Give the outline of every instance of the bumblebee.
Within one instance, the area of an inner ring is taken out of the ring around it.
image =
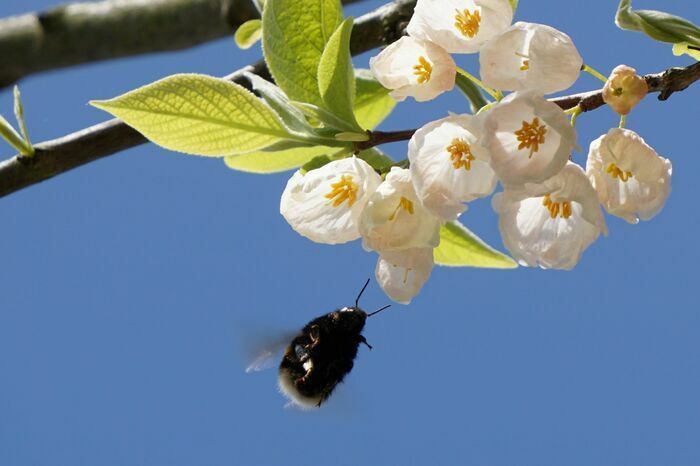
[[[365,344],[371,351],[372,347],[361,333],[364,328],[367,318],[391,306],[385,306],[369,314],[359,307],[359,299],[369,283],[368,279],[357,297],[353,307],[344,307],[314,319],[307,324],[298,335],[293,338],[286,348],[279,369],[279,387],[283,394],[289,398],[291,402],[303,408],[320,407],[353,368],[360,344]]]

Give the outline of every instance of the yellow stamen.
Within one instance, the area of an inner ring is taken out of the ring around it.
[[[470,145],[464,140],[456,137],[446,149],[450,153],[450,157],[454,168],[457,169],[463,168],[468,171],[471,169],[471,162],[476,160],[471,151]]]
[[[633,177],[633,173],[630,171],[623,172],[620,168],[613,163],[610,163],[606,169],[606,173],[608,173],[614,178],[619,178],[622,182],[626,182]]]
[[[396,217],[399,211],[402,209],[406,211],[411,215],[414,213],[414,209],[413,202],[406,198],[402,196],[400,199],[399,203],[396,208],[392,214],[389,218],[390,221],[393,221]]]
[[[529,70],[530,66],[530,57],[524,54],[515,51],[515,55],[524,59],[520,68],[520,70],[525,71]]]
[[[419,63],[413,67],[414,71],[414,75],[418,76],[418,83],[422,84],[430,81],[433,69],[431,64],[425,57],[421,56],[418,58]]]
[[[472,14],[469,10],[465,9],[461,12],[457,8],[456,13],[454,26],[466,37],[473,38],[479,31],[481,19],[479,10],[475,10]]]
[[[337,207],[347,200],[348,202],[348,207],[352,206],[356,199],[358,186],[353,180],[352,176],[344,174],[338,182],[331,184],[331,191],[325,195],[325,198],[333,200],[332,207]]]
[[[524,120],[522,128],[514,133],[520,143],[518,150],[526,148],[530,149],[529,159],[539,150],[539,145],[545,143],[545,135],[547,131],[547,127],[540,124],[539,120],[536,116],[530,124]]]
[[[545,206],[549,212],[552,219],[554,219],[558,216],[561,216],[561,218],[568,219],[572,214],[572,207],[570,201],[556,202],[552,201],[549,194],[544,196],[543,202],[543,206]]]

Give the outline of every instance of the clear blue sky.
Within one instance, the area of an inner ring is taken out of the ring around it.
[[[323,410],[310,413],[284,409],[274,370],[247,376],[243,371],[247,349],[259,337],[298,328],[317,315],[351,302],[365,279],[372,275],[376,259],[356,243],[333,247],[316,245],[293,233],[278,213],[279,196],[289,174],[261,177],[230,172],[221,161],[177,155],[148,145],[94,163],[0,201],[0,466],[58,465],[476,465],[481,466],[700,465],[700,315],[698,311],[698,210],[700,163],[697,140],[700,85],[662,104],[650,97],[631,115],[628,125],[674,163],[673,192],[664,211],[653,221],[634,226],[609,216],[610,236],[593,244],[575,271],[437,269],[413,305],[395,308],[369,321],[365,333],[374,350],[362,348],[354,371]],[[258,57],[259,48],[242,53],[227,39],[185,52],[120,60],[38,75],[21,82],[30,133],[35,142],[57,137],[108,118],[86,104],[89,99],[110,97],[178,71],[224,75]],[[550,24],[570,34],[587,62],[604,72],[623,62],[644,73],[691,63],[639,34],[620,31],[612,24],[616,1],[562,2],[522,0],[516,19]],[[427,105],[404,104],[382,128],[411,128],[465,106],[456,92]],[[495,246],[502,247],[489,201],[479,201],[462,219]],[[580,143],[584,148],[617,121],[607,108],[579,118]],[[700,23],[700,6],[688,0],[636,0],[635,7],[667,9]],[[2,0],[0,17],[53,5],[52,0]],[[368,309],[388,301],[373,281],[362,301]],[[383,3],[371,0],[347,9],[353,16]],[[0,92],[0,112],[11,116],[11,95]],[[599,85],[593,78],[583,75],[575,89],[586,90]],[[389,149],[403,158],[404,144]],[[1,158],[13,154],[9,147],[0,147]],[[463,66],[476,71],[472,57]],[[366,67],[368,55],[356,61]]]

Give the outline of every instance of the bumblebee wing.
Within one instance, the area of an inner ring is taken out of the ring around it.
[[[246,373],[256,372],[272,368],[278,363],[276,356],[280,351],[265,350],[252,360],[245,370]]]
[[[250,361],[245,370],[246,373],[257,372],[277,366],[280,362],[282,353],[294,336],[292,333],[286,333],[273,338],[268,338],[268,341],[259,343],[257,351],[253,351],[253,356]]]

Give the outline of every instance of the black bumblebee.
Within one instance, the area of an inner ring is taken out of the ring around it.
[[[295,404],[303,408],[319,407],[332,393],[335,388],[353,368],[353,363],[361,343],[372,349],[361,333],[367,318],[391,306],[385,306],[369,314],[359,308],[358,301],[369,283],[368,279],[357,297],[353,307],[344,307],[311,320],[287,346],[279,368],[279,386],[281,391]]]

